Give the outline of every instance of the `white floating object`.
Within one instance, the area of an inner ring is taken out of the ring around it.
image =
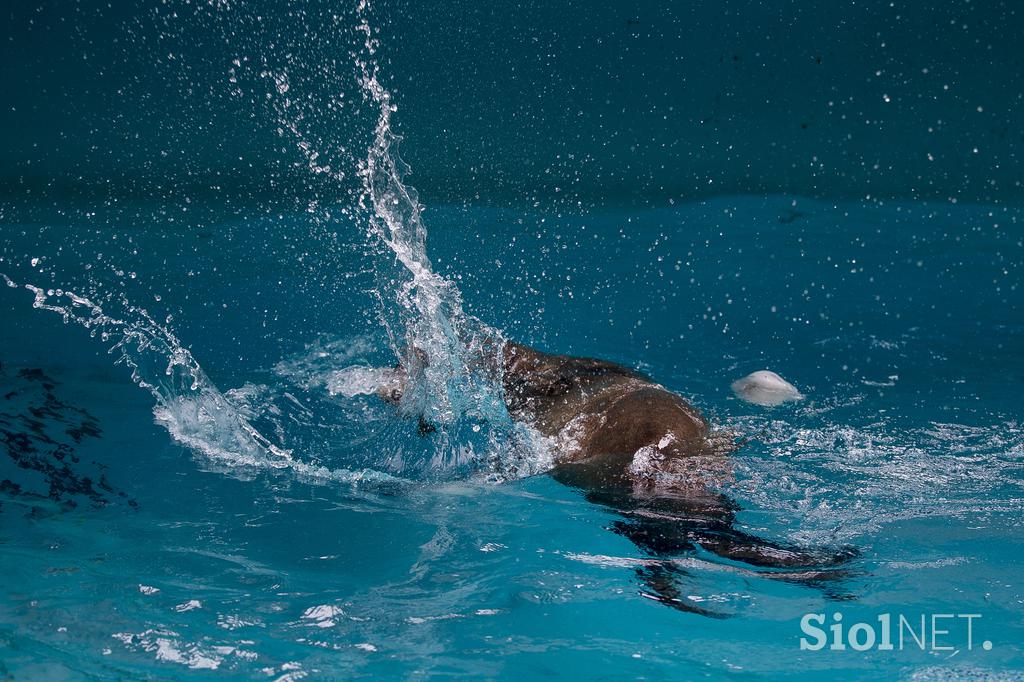
[[[768,407],[776,406],[788,401],[796,401],[804,398],[797,388],[775,373],[767,370],[760,370],[752,373],[732,383],[731,387],[736,396],[748,402]]]

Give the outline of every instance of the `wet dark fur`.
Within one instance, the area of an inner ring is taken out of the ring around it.
[[[729,454],[737,447],[732,437],[713,434],[706,419],[687,401],[633,370],[601,360],[543,353],[522,344],[507,342],[484,353],[483,367],[500,367],[505,400],[512,417],[561,442],[551,477],[582,492],[588,500],[612,510],[622,518],[611,525],[610,530],[629,539],[650,558],[636,570],[646,596],[683,611],[722,617],[688,600],[680,586],[687,572],[671,559],[706,552],[757,571],[759,575],[822,589],[830,598],[846,598],[840,582],[852,572],[838,567],[858,555],[854,548],[806,549],[753,536],[735,527],[736,503],[715,489],[730,476]],[[638,473],[633,461],[640,450],[654,465],[655,475]],[[398,402],[402,389],[392,390],[384,398]],[[656,477],[661,472],[671,474],[668,484]]]
[[[708,486],[729,470],[729,453],[736,448],[731,438],[711,437],[706,419],[683,399],[630,369],[605,361],[542,353],[524,345],[508,342],[502,353],[503,385],[510,414],[555,438],[575,419],[578,433],[560,454],[551,475],[557,480],[582,491],[587,499],[615,511],[621,518],[610,529],[629,539],[653,559],[662,560],[703,551],[762,570],[762,574],[782,580],[819,587],[832,597],[844,598],[837,582],[851,573],[834,568],[856,556],[855,549],[809,550],[766,540],[734,528],[737,504]],[[717,616],[685,598],[678,584],[686,573],[671,561],[651,561],[636,572],[655,600],[685,611]],[[635,454],[646,447],[664,469],[684,473],[684,484],[664,486],[630,472]]]

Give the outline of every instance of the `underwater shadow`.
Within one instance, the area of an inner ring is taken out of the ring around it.
[[[829,600],[846,602],[857,598],[849,589],[849,581],[864,574],[851,565],[861,554],[858,548],[848,545],[833,547],[802,547],[791,543],[768,540],[736,528],[736,515],[741,507],[725,494],[706,490],[680,491],[656,491],[642,486],[632,490],[611,486],[597,489],[579,484],[571,468],[557,467],[550,473],[554,479],[581,492],[586,500],[619,516],[607,529],[631,541],[648,559],[635,569],[636,578],[641,585],[640,595],[677,610],[718,619],[730,618],[731,614],[713,611],[688,598],[685,585],[695,580],[681,559],[690,559],[705,551],[724,561],[721,566],[739,571],[747,577],[770,579],[816,590]]]

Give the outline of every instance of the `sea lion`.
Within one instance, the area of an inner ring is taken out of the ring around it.
[[[644,595],[678,609],[710,616],[719,616],[686,599],[677,585],[685,573],[667,558],[704,551],[760,569],[766,576],[819,587],[835,597],[834,580],[850,573],[834,568],[856,556],[856,550],[846,547],[835,550],[810,550],[753,536],[734,527],[738,505],[716,489],[731,477],[729,454],[737,448],[734,436],[713,431],[696,407],[639,372],[608,361],[544,353],[522,344],[508,341],[488,345],[481,366],[499,370],[506,405],[512,418],[529,425],[557,443],[552,478],[581,491],[589,501],[608,507],[623,518],[610,529],[627,538],[652,558],[636,572],[650,591]],[[397,403],[403,398],[401,382],[390,381],[383,397]],[[425,361],[421,353],[412,354],[416,364]]]

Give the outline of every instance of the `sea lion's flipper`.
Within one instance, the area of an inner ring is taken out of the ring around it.
[[[847,563],[858,555],[857,549],[850,547],[844,547],[837,550],[824,549],[810,550],[770,541],[729,527],[725,531],[697,532],[692,535],[692,539],[705,549],[724,558],[763,568],[828,568]]]
[[[846,589],[849,580],[863,574],[862,572],[849,569],[837,568],[771,572],[760,573],[765,577],[793,584],[816,589],[823,593],[826,598],[836,601],[848,601],[856,599],[856,595]]]
[[[855,547],[809,549],[771,541],[734,528],[734,511],[739,507],[724,495],[689,501],[671,500],[648,501],[648,507],[633,504],[630,510],[620,498],[618,513],[626,518],[612,523],[609,530],[628,539],[649,556],[663,558],[691,555],[700,550],[755,568],[757,576],[817,589],[830,599],[845,600],[854,598],[845,587],[849,579],[856,576],[857,572],[845,566],[860,555]],[[655,585],[665,587],[669,569],[663,567],[654,572],[646,571],[644,582],[656,593],[671,596],[665,589],[655,590]],[[599,500],[607,505],[614,502],[611,496],[602,496]],[[674,575],[681,575],[676,567]],[[587,498],[599,497],[592,493]]]
[[[641,596],[653,600],[677,610],[712,618],[721,619],[729,618],[730,615],[708,610],[686,596],[680,587],[683,580],[689,577],[686,572],[670,562],[657,562],[644,565],[636,569],[637,578],[647,589],[640,592]]]
[[[670,523],[664,521],[656,522],[616,521],[609,529],[627,538],[648,555],[659,557],[676,557],[693,554],[700,548],[723,558],[753,567],[752,575],[820,590],[828,599],[844,601],[856,598],[846,587],[849,579],[858,576],[858,571],[842,567],[859,555],[855,548],[845,547],[835,550],[807,550],[779,544],[738,531],[708,531],[684,522]],[[688,601],[679,602],[678,580],[686,574],[669,560],[647,565],[636,573],[654,593],[644,595],[678,609],[697,612]]]
[[[758,574],[764,577],[820,590],[827,597],[834,600],[849,600],[855,597],[843,588],[847,580],[857,575],[858,571],[840,567],[859,557],[859,552],[855,547],[846,546],[836,549],[804,549],[772,542],[732,529],[729,533],[698,534],[692,539],[703,548],[727,559],[744,563],[762,569]]]
[[[616,521],[608,528],[615,533],[628,539],[647,554],[658,557],[677,556],[695,551],[696,547],[683,525],[660,522]]]

